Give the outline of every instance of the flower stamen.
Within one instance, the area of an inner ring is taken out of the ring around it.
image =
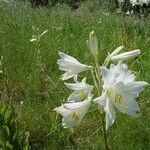
[[[81,91],[80,94],[81,99],[85,98],[86,94],[86,92],[85,91]]]
[[[116,93],[115,98],[115,102],[121,103],[122,97],[120,94]]]
[[[78,116],[77,112],[75,112],[72,114],[72,118],[75,120],[79,120],[79,114]]]
[[[112,98],[115,102],[115,103],[119,102],[117,103],[121,103],[122,98],[123,99],[121,94],[117,92],[111,88],[109,88],[106,90],[107,92]]]

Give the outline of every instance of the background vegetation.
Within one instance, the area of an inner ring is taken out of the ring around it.
[[[58,51],[62,51],[75,57],[83,63],[89,64],[93,62],[85,43],[91,30],[95,30],[99,41],[99,61],[101,64],[106,56],[108,51],[111,52],[120,45],[124,45],[125,50],[141,49],[141,56],[137,59],[127,61],[131,70],[133,69],[138,79],[146,81],[150,83],[150,49],[150,17],[127,16],[119,15],[111,9],[106,7],[95,7],[91,0],[81,4],[77,10],[72,11],[70,7],[58,4],[54,7],[33,9],[29,3],[16,3],[9,5],[2,3],[0,6],[0,35],[0,56],[3,56],[2,64],[3,74],[0,74],[0,108],[7,103],[12,105],[16,114],[15,118],[16,122],[16,127],[20,130],[24,127],[29,133],[29,142],[32,149],[43,150],[82,149],[80,150],[104,149],[101,124],[98,110],[94,110],[88,113],[80,126],[75,128],[75,133],[72,135],[69,129],[64,129],[61,125],[61,118],[52,110],[63,103],[71,92],[67,90],[59,78],[61,74],[56,63],[58,58]],[[132,118],[126,115],[117,112],[117,117],[115,123],[109,130],[110,138],[110,142],[115,150],[146,150],[150,149],[150,139],[149,135],[150,131],[149,127],[150,119],[149,103],[150,91],[147,87],[138,100],[141,108],[141,116],[138,118]],[[31,36],[40,34],[47,29],[49,31],[43,36],[38,44],[30,42]],[[90,84],[92,78],[86,74],[81,74],[81,79],[84,75],[88,76],[88,81]]]

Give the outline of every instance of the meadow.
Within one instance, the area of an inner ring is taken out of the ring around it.
[[[15,111],[18,129],[25,128],[29,133],[29,142],[32,150],[68,150],[72,149],[87,150],[103,150],[105,147],[103,139],[101,123],[99,119],[99,113],[98,109],[94,109],[87,114],[80,126],[76,127],[73,136],[69,129],[63,129],[61,122],[62,117],[52,110],[61,105],[67,98],[72,91],[68,90],[60,79],[62,72],[58,70],[57,61],[59,57],[57,52],[62,51],[78,59],[83,63],[90,65],[93,61],[86,44],[89,34],[93,29],[96,33],[99,44],[99,63],[102,63],[107,55],[107,52],[111,52],[119,46],[124,45],[124,51],[133,50],[138,48],[142,51],[140,57],[126,61],[130,69],[134,71],[138,79],[150,82],[150,17],[141,17],[133,15],[129,16],[118,14],[111,9],[103,8],[94,8],[93,4],[88,2],[83,4],[76,10],[71,10],[67,5],[57,5],[48,9],[46,8],[32,8],[28,3],[18,3],[13,6],[8,6],[4,4],[0,6],[0,32],[1,36],[0,41],[0,56],[3,56],[2,63],[3,74],[0,74],[0,106],[7,104],[11,104]],[[113,126],[109,130],[110,142],[114,150],[146,150],[150,149],[150,112],[149,107],[150,91],[148,86],[137,100],[141,109],[141,114],[139,118],[133,118],[124,114],[117,112],[117,117]],[[38,44],[30,41],[33,35],[40,35],[44,30],[49,30],[46,34],[42,36]],[[89,84],[93,81],[86,71],[79,77],[88,76],[88,80]]]

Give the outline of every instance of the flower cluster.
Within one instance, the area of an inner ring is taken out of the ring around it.
[[[144,86],[148,85],[148,83],[143,81],[136,81],[135,75],[129,70],[127,65],[122,61],[132,58],[137,57],[140,53],[139,49],[127,52],[121,53],[123,46],[119,47],[110,54],[109,53],[102,66],[98,65],[98,43],[95,32],[92,31],[87,41],[87,45],[94,59],[96,66],[91,66],[81,63],[76,59],[60,51],[59,54],[60,58],[57,63],[61,71],[65,71],[61,78],[63,80],[67,80],[73,77],[74,81],[73,83],[64,83],[66,87],[73,91],[68,98],[66,103],[61,105],[61,106],[54,109],[55,111],[63,116],[62,123],[65,128],[71,128],[79,125],[93,102],[99,105],[99,109],[105,113],[106,130],[114,123],[116,114],[115,111],[116,109],[121,112],[129,115],[134,117],[138,117],[140,109],[138,104],[135,100],[144,89]],[[87,83],[85,78],[78,82],[78,74],[89,69],[91,72],[95,71],[95,73],[90,76],[96,75],[92,78],[95,79],[93,87]],[[101,95],[93,95],[92,92],[96,88]],[[111,62],[115,62],[118,61],[117,64],[110,64]]]
[[[66,87],[72,90],[73,92],[68,98],[66,103],[61,106],[54,109],[56,111],[62,115],[63,117],[62,123],[65,128],[70,128],[74,126],[79,125],[82,119],[90,106],[93,94],[92,96],[92,94],[93,86],[90,85],[86,83],[86,78],[82,79],[82,80],[80,83],[77,79],[77,74],[83,71],[90,69],[91,67],[84,64],[82,64],[74,58],[68,55],[61,52],[59,52],[59,56],[62,58],[58,60],[59,69],[66,72],[62,75],[61,79],[64,80],[66,80],[70,78],[74,77],[74,79],[75,83],[65,83]]]
[[[132,4],[132,6],[138,5],[143,6],[145,4],[146,5],[150,4],[150,0],[129,0],[130,4]],[[123,3],[124,2],[126,1],[124,0],[118,0],[119,4]]]
[[[137,5],[143,6],[144,4],[147,5],[150,3],[150,0],[130,0],[130,4],[131,2],[132,6]]]
[[[118,0],[119,7],[123,12],[124,12],[125,10],[127,15],[135,13],[140,13],[145,14],[149,13],[150,4],[150,0],[128,0],[130,1],[122,0]],[[118,9],[118,11],[116,12],[120,13],[120,11],[119,11],[120,9]]]

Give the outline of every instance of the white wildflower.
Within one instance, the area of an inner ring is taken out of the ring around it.
[[[68,102],[73,102],[82,101],[88,97],[89,96],[93,97],[92,96],[92,95],[91,93],[93,89],[93,86],[90,85],[86,83],[86,78],[85,78],[80,82],[77,81],[76,83],[65,83],[66,87],[74,91],[73,92],[70,96],[69,95]]]
[[[64,104],[61,106],[54,109],[55,111],[63,116],[62,123],[63,124],[64,128],[71,128],[75,126],[78,126],[81,122],[86,113],[87,113],[88,109],[89,108],[91,103],[91,99],[90,98],[81,102],[69,103]]]
[[[84,64],[82,64],[76,59],[62,52],[59,52],[59,56],[62,58],[58,60],[57,63],[59,65],[59,69],[63,71],[64,71],[66,72],[62,75],[61,79],[63,80],[66,80],[75,76],[79,73],[88,69],[92,67],[90,66],[88,66]]]
[[[95,101],[100,105],[104,107],[104,111],[106,112],[106,129],[114,123],[115,117],[115,111],[114,107],[117,109],[121,112],[129,115],[135,117],[137,117],[140,109],[136,101],[135,102],[135,98],[139,96],[139,93],[143,91],[145,85],[148,85],[148,83],[143,81],[135,81],[135,77],[128,69],[126,65],[119,62],[117,66],[116,66],[112,64],[110,67],[110,69],[108,69],[104,67],[101,68],[102,75],[102,79],[104,83],[103,87],[103,91],[102,96],[99,97],[94,100]]]

